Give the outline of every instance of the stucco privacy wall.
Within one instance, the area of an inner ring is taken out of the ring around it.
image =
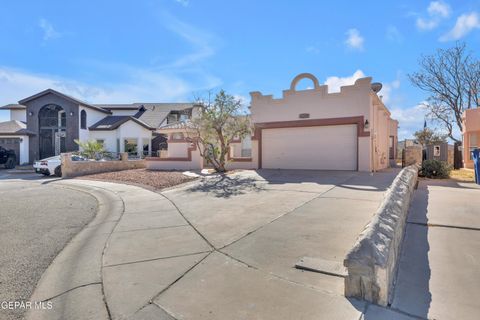
[[[128,153],[121,153],[121,160],[117,161],[71,161],[71,153],[61,153],[62,173],[62,178],[68,178],[90,174],[97,173],[126,170],[129,169],[134,169],[145,168],[145,160],[128,160]]]
[[[409,146],[404,149],[405,157],[405,164],[403,165],[407,166],[415,164],[421,164],[422,162],[422,147],[418,146]]]
[[[345,296],[362,299],[385,306],[390,302],[402,242],[405,229],[407,215],[411,200],[417,180],[419,166],[413,165],[403,169],[395,179],[387,191],[379,208],[370,222],[361,233],[352,249],[348,253],[344,261],[344,265],[348,271],[348,275],[345,279]]]
[[[242,142],[231,143],[231,151],[229,157],[229,161],[226,166],[227,170],[240,169],[258,169],[258,140],[251,140],[251,157],[241,157]]]
[[[271,95],[263,95],[259,92],[251,92],[251,105],[252,121],[256,126],[261,127],[265,123],[293,121],[306,121],[318,119],[344,119],[352,117],[363,117],[360,126],[359,131],[368,133],[358,137],[358,170],[363,171],[370,171],[372,166],[370,159],[371,147],[370,138],[368,134],[369,129],[364,128],[363,124],[366,119],[371,124],[370,114],[372,105],[371,96],[371,77],[358,79],[354,85],[341,87],[340,92],[332,93],[328,93],[328,85],[319,85],[318,81],[313,75],[307,74],[301,74],[294,79],[289,90],[284,90],[282,98],[276,99]],[[304,78],[308,78],[312,80],[314,88],[309,90],[302,90],[298,91],[295,89],[297,82]],[[299,143],[292,138],[291,141],[285,141],[286,145]],[[331,137],[333,144],[336,137]],[[304,118],[307,114],[309,118]]]

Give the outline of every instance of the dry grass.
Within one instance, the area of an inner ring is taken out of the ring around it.
[[[458,170],[452,170],[450,174],[450,178],[455,180],[469,182],[474,182],[475,180],[475,174],[473,170],[467,169],[460,169]]]
[[[80,179],[98,180],[112,182],[118,182],[135,185],[156,190],[170,187],[190,181],[194,180],[197,178],[188,177],[180,172],[170,171],[157,171],[142,169],[133,169],[131,170],[127,170],[95,174],[78,177]]]

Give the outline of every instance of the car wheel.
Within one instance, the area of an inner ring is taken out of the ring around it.
[[[8,158],[6,163],[5,164],[5,168],[7,169],[11,169],[15,168],[15,159],[11,158]]]
[[[45,176],[50,176],[50,174],[49,170],[44,171],[40,172]]]
[[[57,177],[61,177],[62,175],[61,166],[57,166],[54,171],[54,173]]]

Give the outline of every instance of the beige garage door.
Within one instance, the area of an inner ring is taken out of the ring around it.
[[[356,125],[339,125],[335,126],[324,126],[292,128],[262,129],[262,167],[272,169],[304,169],[327,170],[357,170],[357,130]]]

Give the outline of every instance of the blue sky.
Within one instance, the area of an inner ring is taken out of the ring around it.
[[[0,105],[11,103],[50,87],[93,103],[109,103],[189,101],[209,90],[222,88],[248,102],[251,90],[280,96],[282,90],[288,88],[292,78],[300,72],[311,72],[334,90],[343,84],[352,83],[356,77],[369,76],[385,85],[382,93],[385,102],[400,123],[400,138],[404,138],[423,125],[423,112],[418,104],[426,98],[426,94],[411,86],[406,75],[416,70],[418,58],[423,54],[433,53],[436,48],[450,47],[458,40],[466,42],[470,50],[477,56],[480,42],[480,1],[283,1],[215,1],[211,0],[113,1],[3,1],[0,13]],[[8,112],[0,111],[0,121],[8,120]]]

